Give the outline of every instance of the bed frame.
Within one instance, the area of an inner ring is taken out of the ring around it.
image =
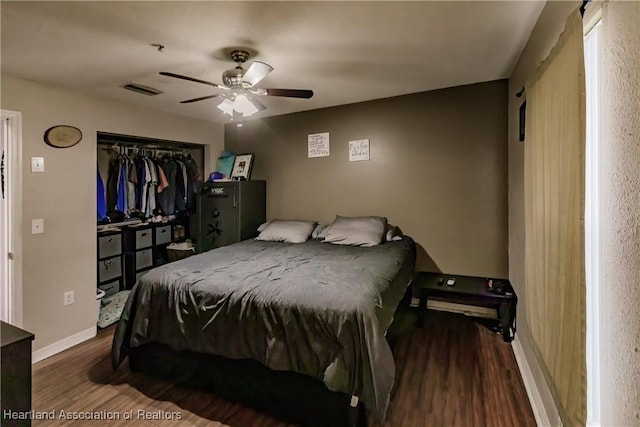
[[[367,427],[367,409],[358,397],[338,392],[330,391],[320,379],[294,372],[273,370],[252,359],[231,359],[219,356],[188,351],[177,351],[160,344],[153,343],[131,348],[126,346],[131,371],[137,371],[191,388],[204,389],[229,400],[241,402],[251,407],[287,422],[309,427]],[[392,323],[385,334],[391,349],[400,329],[396,326],[403,323],[399,311],[408,306],[412,292],[411,281],[415,266],[415,245],[412,257],[402,268],[398,274],[407,279],[405,295],[396,308]],[[130,336],[130,329],[125,335]],[[391,389],[392,397],[395,389]]]
[[[329,426],[362,427],[366,426],[366,414],[363,406],[356,397],[328,390],[320,380],[309,376],[287,371],[274,371],[251,359],[237,360],[217,356],[185,351],[178,352],[159,344],[148,344],[143,346],[130,349],[129,362],[132,371],[137,371],[191,388],[204,389],[215,393],[227,399],[239,402],[288,422],[300,425],[314,427]]]
[[[287,422],[310,427],[367,427],[366,410],[358,397],[328,390],[322,381],[296,372],[271,370],[258,362],[250,359],[237,360],[218,356],[186,351],[176,351],[160,344],[149,344],[129,349],[129,364],[132,371],[137,371],[191,388],[208,390],[230,400],[237,401]],[[405,295],[396,309],[396,314],[385,338],[393,350],[396,337],[401,333],[403,320],[399,312],[410,304],[412,293],[412,287],[408,286]]]

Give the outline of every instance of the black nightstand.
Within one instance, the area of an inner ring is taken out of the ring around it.
[[[413,288],[419,291],[420,301],[420,327],[424,324],[427,308],[427,303],[429,298],[445,301],[476,306],[495,308],[505,343],[512,341],[515,331],[515,325],[517,297],[509,281],[505,279],[492,279],[477,277],[452,275],[440,273],[417,272],[413,280]],[[504,294],[498,294],[495,290],[499,281],[504,287]],[[446,283],[450,279],[455,279],[455,284],[451,286]],[[489,280],[492,280],[493,290],[489,289]]]

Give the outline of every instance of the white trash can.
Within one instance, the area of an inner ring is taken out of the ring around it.
[[[99,319],[101,306],[101,301],[104,296],[105,296],[105,292],[103,290],[99,289],[97,289],[97,294],[96,298],[97,304],[97,308],[96,323]]]

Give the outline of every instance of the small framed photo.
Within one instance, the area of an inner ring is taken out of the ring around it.
[[[254,156],[253,152],[248,154],[244,154],[236,155],[235,158],[231,174],[231,180],[250,180],[250,178]]]

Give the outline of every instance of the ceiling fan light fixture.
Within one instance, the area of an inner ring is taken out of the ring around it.
[[[229,99],[225,98],[223,102],[222,102],[216,107],[219,109],[229,116],[233,116],[234,103]]]
[[[237,95],[235,100],[233,109],[238,112],[242,114],[246,117],[250,116],[258,112],[259,110],[247,97],[247,96],[243,94]]]
[[[225,98],[217,107],[219,109],[229,116],[234,117],[234,111],[239,114],[243,117],[248,117],[258,112],[259,108],[244,94],[238,94],[233,101],[229,98]]]

